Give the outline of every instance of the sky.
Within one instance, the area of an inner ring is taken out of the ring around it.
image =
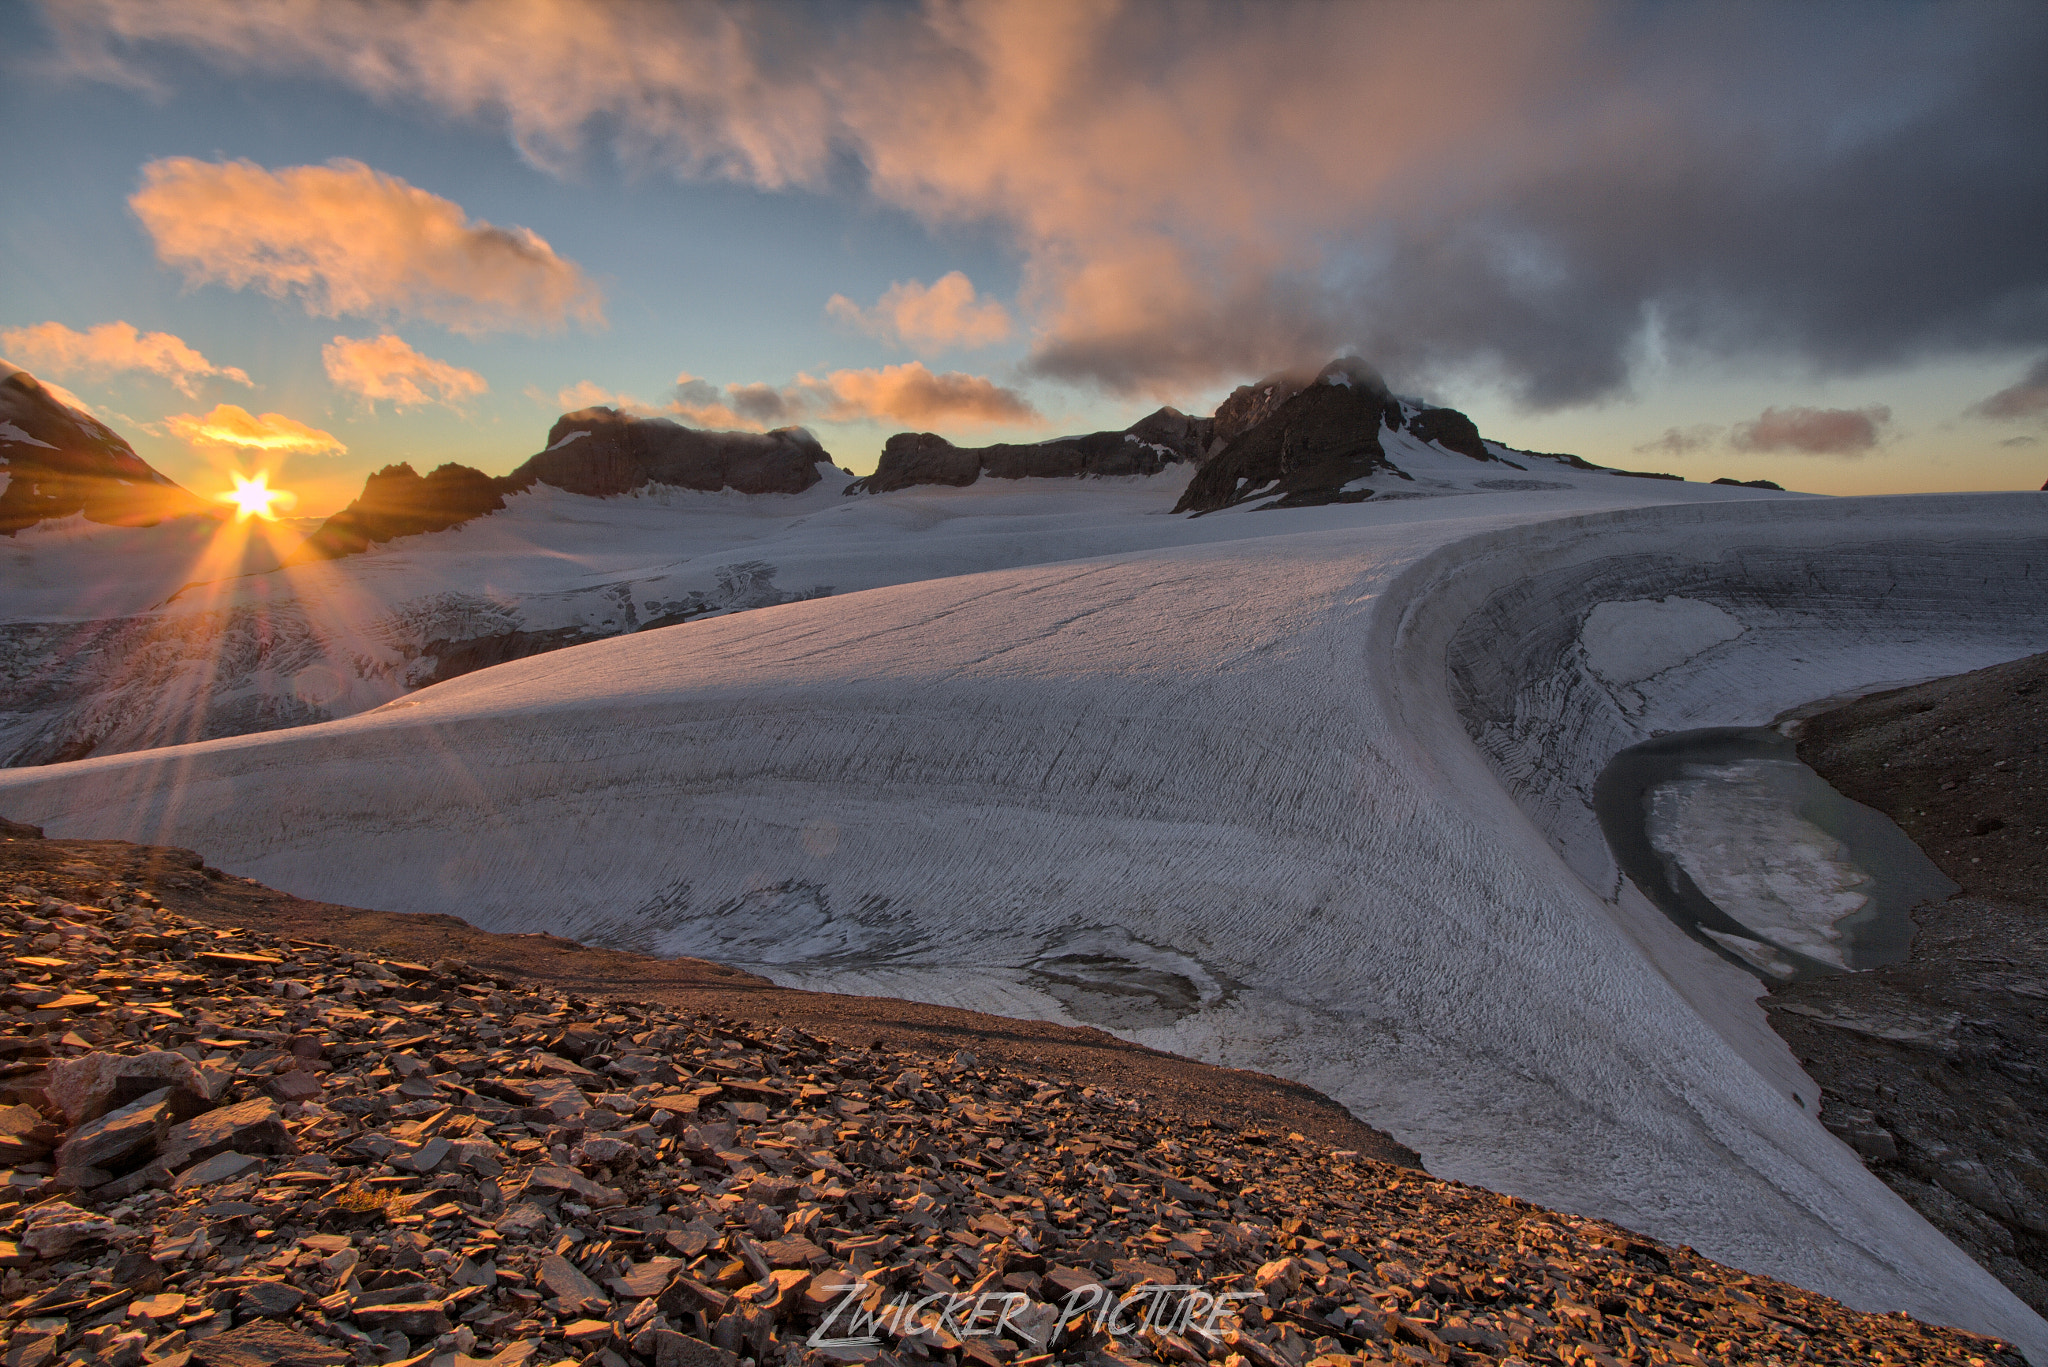
[[[2040,487],[2048,470],[2048,6],[2028,4],[1166,3],[646,3],[641,0],[0,0],[0,356],[77,396],[173,478],[205,494],[257,469],[298,494],[301,515],[334,511],[381,465],[457,461],[502,474],[539,449],[559,413],[600,402],[710,428],[810,427],[844,467],[866,473],[891,432],[920,429],[974,444],[1124,426],[1164,402],[1204,415],[1236,385],[1353,353],[1379,366],[1398,392],[1463,409],[1495,440],[1620,466],[1845,494]]]

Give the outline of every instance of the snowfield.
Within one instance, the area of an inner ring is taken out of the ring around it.
[[[1816,1122],[1816,1090],[1754,1004],[1759,982],[1687,938],[1618,876],[1588,805],[1593,779],[1613,752],[1663,729],[1756,724],[1819,697],[1974,668],[2048,648],[2048,494],[1826,500],[1542,467],[1522,474],[1452,456],[1432,467],[1388,443],[1411,498],[1267,513],[1166,517],[1185,478],[996,482],[868,497],[674,495],[671,504],[540,494],[455,533],[406,539],[368,557],[274,575],[268,592],[379,602],[457,590],[566,605],[615,583],[656,604],[743,562],[774,565],[776,585],[832,594],[620,637],[486,669],[321,725],[0,773],[0,811],[63,835],[159,841],[199,848],[216,864],[300,894],[736,963],[792,984],[1096,1024],[1148,1045],[1308,1082],[1419,1150],[1432,1171],[1619,1222],[1846,1300],[2002,1335],[2048,1362],[2048,1326],[1913,1213]]]

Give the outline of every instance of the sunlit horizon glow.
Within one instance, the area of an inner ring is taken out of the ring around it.
[[[234,489],[215,495],[218,500],[235,505],[237,522],[244,522],[253,517],[266,521],[276,521],[280,511],[290,511],[298,501],[295,492],[268,487],[268,471],[258,471],[252,478],[237,472],[231,472]]]

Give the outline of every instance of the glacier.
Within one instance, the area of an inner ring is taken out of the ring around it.
[[[669,560],[614,531],[608,581],[751,559],[834,593],[622,636],[481,670],[324,724],[0,772],[0,810],[60,834],[185,844],[227,869],[308,896],[735,963],[789,984],[1098,1025],[1143,1044],[1306,1082],[1421,1152],[1433,1172],[1623,1224],[1847,1301],[1997,1334],[2048,1362],[2048,1326],[1918,1217],[1817,1122],[1817,1091],[1755,1005],[1759,981],[1682,934],[1617,872],[1589,803],[1607,757],[1663,730],[1760,724],[1811,699],[1956,672],[2048,649],[2048,494],[1819,499],[1550,468],[1490,490],[1462,457],[1405,460],[1390,437],[1404,497],[1286,511],[1167,517],[1185,476],[924,488],[819,506],[692,495],[707,551],[671,520]],[[296,575],[391,576],[404,559],[506,584],[534,571],[518,515]],[[598,501],[550,495],[533,514],[604,521]],[[1629,646],[1629,617],[1655,625]]]

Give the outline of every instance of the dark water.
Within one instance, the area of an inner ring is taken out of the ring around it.
[[[1603,770],[1595,786],[1594,808],[1611,849],[1626,876],[1679,926],[1724,957],[1772,981],[1867,969],[1904,960],[1910,949],[1912,908],[1947,898],[1959,890],[1889,818],[1844,796],[1797,759],[1795,743],[1770,728],[1715,728],[1665,735],[1619,752]],[[1803,889],[1798,879],[1816,868],[1842,868],[1867,879],[1853,890],[1868,901],[1829,924],[1825,889]],[[1767,883],[1788,907],[1807,909],[1807,932],[1774,923],[1744,888]],[[1700,886],[1679,856],[1698,867],[1748,869],[1750,882],[1724,876],[1708,879],[1724,889],[1725,907]],[[1830,845],[1831,862],[1817,863],[1815,850]],[[1744,941],[1740,949],[1714,937],[1715,932]],[[1712,818],[1686,826],[1686,816]]]

